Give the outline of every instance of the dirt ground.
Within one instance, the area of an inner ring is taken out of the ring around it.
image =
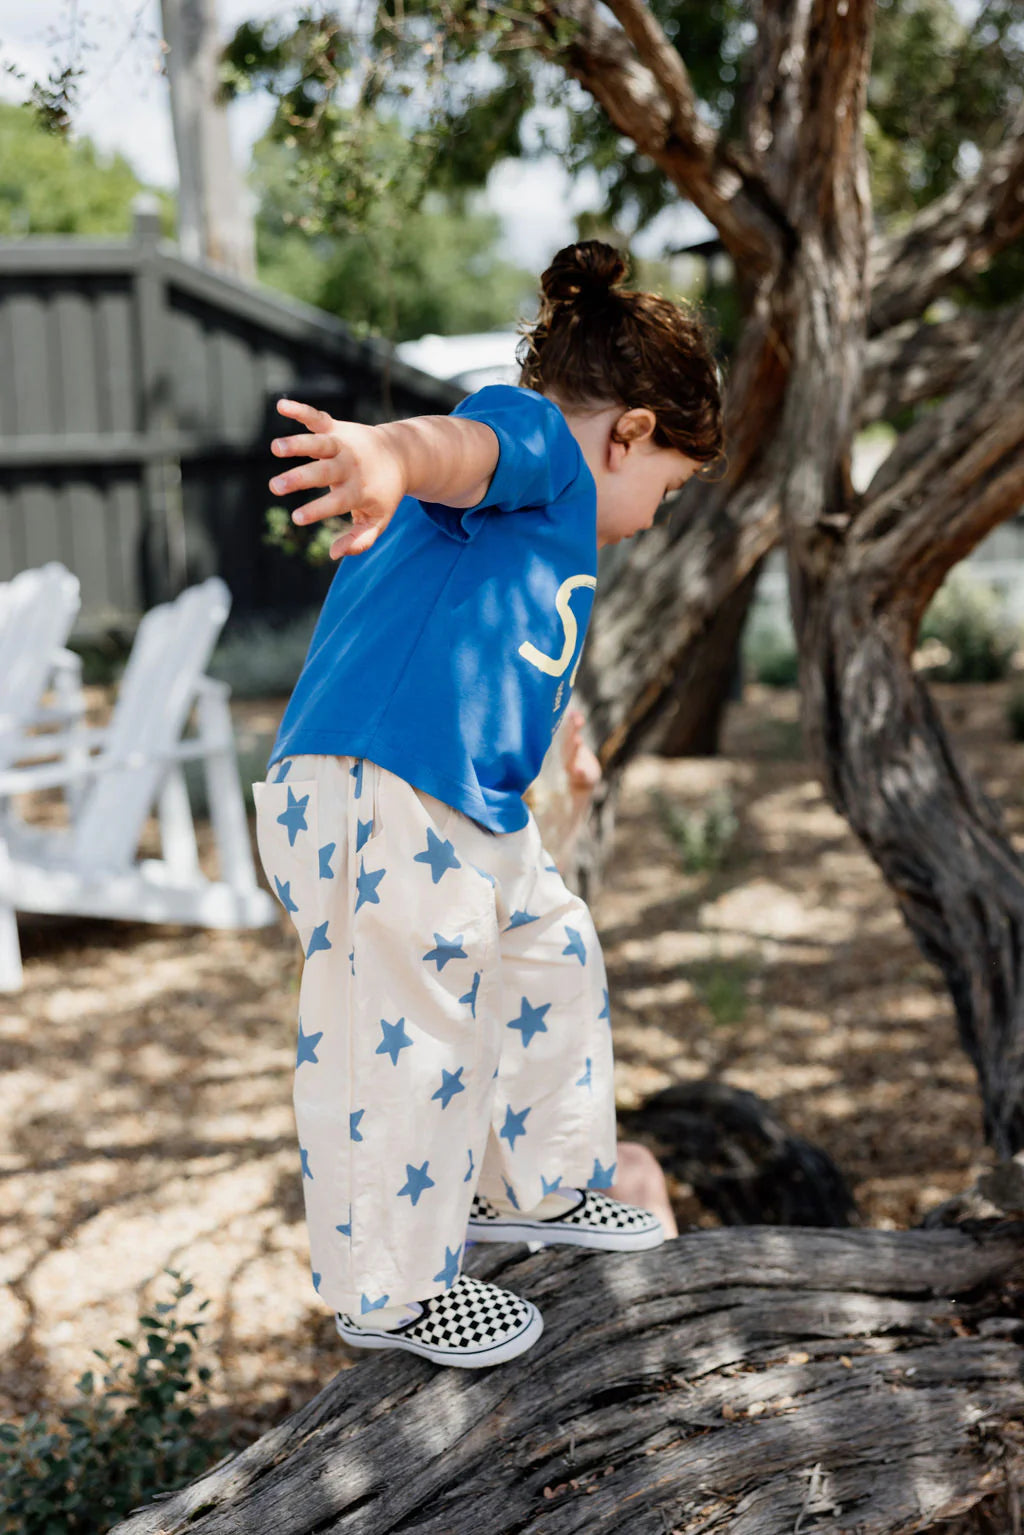
[[[137,1316],[170,1292],[165,1265],[184,1271],[208,1305],[197,1361],[213,1368],[210,1401],[229,1410],[234,1444],[241,1445],[303,1403],[349,1363],[310,1281],[291,1096],[299,957],[284,915],[275,929],[239,934],[78,921],[24,921],[25,989],[1,1001],[0,1251],[5,1289],[0,1305],[0,1421],[74,1400],[74,1382],[118,1336],[137,1334]],[[939,976],[919,955],[879,874],[841,818],[832,812],[802,758],[794,695],[753,687],[728,716],[721,758],[672,762],[640,758],[626,776],[605,887],[594,906],[610,972],[620,1105],[631,1108],[660,1087],[709,1074],[767,1097],[791,1127],[827,1150],[846,1174],[866,1224],[901,1227],[972,1182],[984,1154],[974,1076],[956,1041],[951,1003]],[[1024,746],[1010,741],[1003,713],[1006,684],[936,689],[956,743],[1004,809],[1018,848],[1024,845]],[[712,872],[687,874],[664,807],[697,812],[725,788],[739,826],[722,867]],[[273,730],[281,706],[273,701],[236,709],[242,744]],[[713,1224],[684,1186],[671,1190],[681,1223]]]

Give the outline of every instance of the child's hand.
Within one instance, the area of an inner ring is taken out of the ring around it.
[[[312,461],[276,476],[268,484],[275,496],[319,487],[331,487],[328,493],[304,504],[292,514],[294,522],[304,525],[347,513],[352,514],[352,526],[331,544],[330,555],[335,559],[367,551],[386,527],[406,491],[404,462],[376,428],[357,423],[337,421],[327,413],[300,402],[285,399],[278,402],[279,413],[307,425],[310,433],[273,440],[271,450],[277,457],[306,457]]]
[[[602,778],[602,771],[598,759],[583,739],[584,715],[578,710],[573,709],[567,713],[563,745],[563,761],[570,788],[574,794],[590,795]]]

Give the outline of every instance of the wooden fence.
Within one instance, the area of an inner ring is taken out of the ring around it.
[[[332,573],[286,557],[264,543],[264,515],[273,499],[265,484],[278,464],[267,451],[270,437],[286,426],[273,407],[282,392],[294,392],[338,414],[370,422],[419,412],[448,412],[464,392],[401,364],[382,343],[357,340],[331,316],[184,261],[160,240],[156,215],[137,215],[134,239],[114,244],[83,239],[0,241],[0,582],[28,566],[59,558],[81,578],[83,631],[132,623],[148,606],[213,573],[224,577],[233,593],[235,615],[286,615],[318,601]]]

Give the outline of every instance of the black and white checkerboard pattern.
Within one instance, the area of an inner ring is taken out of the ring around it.
[[[519,1217],[515,1214],[505,1215],[483,1196],[474,1196],[469,1220],[488,1224],[507,1223],[543,1226],[547,1224],[586,1230],[627,1233],[648,1231],[660,1225],[655,1218],[646,1210],[611,1199],[599,1191],[587,1190],[581,1192],[579,1204],[562,1214],[544,1218]]]
[[[336,1316],[338,1332],[350,1343],[360,1347],[405,1349],[442,1364],[484,1365],[510,1359],[537,1340],[543,1327],[538,1310],[529,1302],[497,1286],[461,1274],[450,1290],[422,1302],[422,1314],[412,1322],[390,1331],[356,1326],[352,1318],[339,1312]]]
[[[462,1275],[449,1291],[424,1302],[424,1315],[402,1331],[437,1350],[458,1352],[503,1343],[525,1329],[533,1316],[534,1308],[514,1294],[499,1287]]]

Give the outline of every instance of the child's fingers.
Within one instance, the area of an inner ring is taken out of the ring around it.
[[[280,414],[301,422],[314,432],[325,433],[331,429],[332,419],[328,413],[305,403],[289,399],[282,399],[277,402],[277,409]]]
[[[302,505],[292,513],[292,520],[298,524],[305,525],[334,516],[340,516],[351,510],[348,500],[341,489],[337,488]]]
[[[333,542],[329,551],[332,559],[337,559],[350,555],[358,555],[369,549],[376,541],[382,529],[382,524],[364,525],[352,527]]]
[[[301,435],[274,439],[271,444],[271,451],[275,456],[285,457],[329,458],[337,455],[339,448],[338,439],[332,434],[320,434],[306,433]]]
[[[278,495],[330,485],[338,485],[342,477],[343,467],[338,465],[333,459],[316,459],[276,476],[269,481],[269,487],[274,494]]]

